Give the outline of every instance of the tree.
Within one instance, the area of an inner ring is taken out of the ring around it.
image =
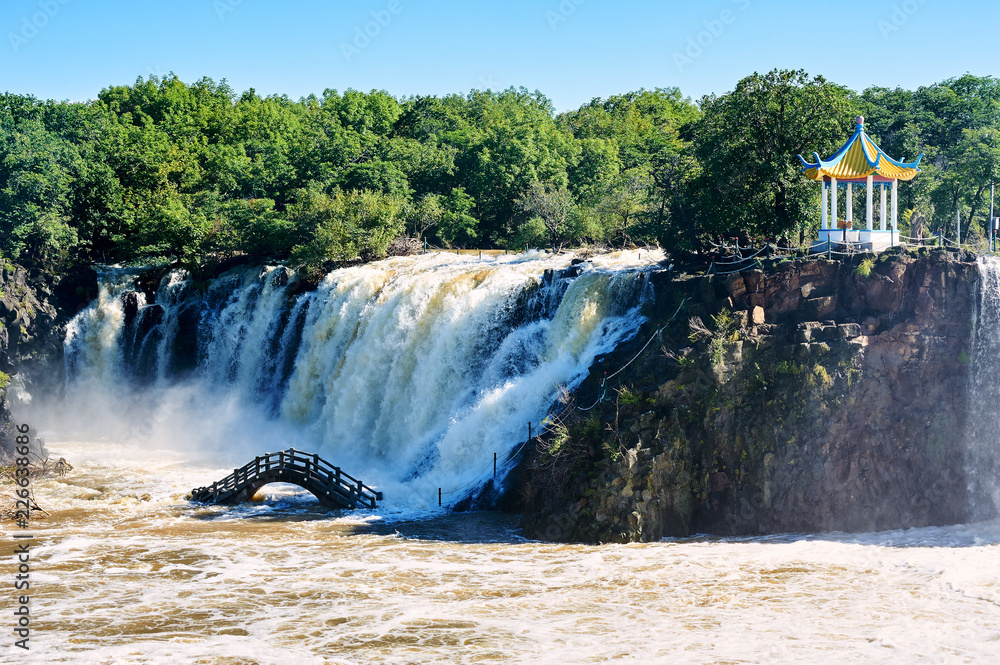
[[[315,273],[331,262],[341,262],[355,259],[370,260],[384,257],[391,242],[403,235],[405,231],[402,214],[403,203],[399,198],[373,191],[355,191],[347,192],[337,189],[330,195],[315,187],[297,192],[297,199],[289,209],[290,218],[307,240],[293,249],[291,261]]]
[[[0,253],[28,264],[51,268],[65,261],[76,247],[78,236],[70,221],[72,186],[82,166],[76,148],[46,131],[39,120],[26,120],[18,126],[9,117],[0,123]]]
[[[475,206],[475,200],[461,188],[454,188],[448,196],[433,194],[426,194],[417,203],[408,205],[406,213],[409,227],[413,229],[413,235],[417,238],[432,237],[447,247],[453,246],[456,242],[463,244],[474,240],[477,236],[476,230],[478,221],[469,214]]]
[[[550,182],[544,183],[535,180],[529,186],[526,192],[518,201],[519,208],[530,218],[537,218],[546,229],[548,245],[560,246],[564,239],[567,223],[574,207],[573,197],[565,186]]]
[[[696,125],[694,139],[695,153],[702,165],[699,200],[704,228],[712,232],[743,233],[776,236],[807,229],[818,215],[818,187],[804,176],[796,155],[810,155],[815,151],[827,157],[845,141],[858,110],[848,89],[828,82],[821,76],[811,78],[803,71],[774,70],[766,75],[754,74],[740,81],[732,92],[721,96],[709,95],[702,99],[702,116]]]
[[[646,169],[636,168],[624,172],[609,185],[601,202],[600,209],[608,224],[608,234],[613,243],[625,247],[633,242],[635,233],[634,228],[649,211],[649,194],[653,180]]]
[[[430,193],[425,195],[417,202],[409,206],[407,212],[408,225],[412,230],[413,238],[422,239],[432,229],[439,225],[444,214],[444,209],[442,204],[443,196],[436,194]]]
[[[474,91],[468,96],[466,112],[470,129],[449,134],[442,138],[459,148],[454,162],[461,175],[458,182],[476,201],[481,237],[502,244],[514,231],[519,212],[516,201],[523,196],[532,181],[547,181],[562,185],[567,184],[567,168],[577,157],[579,149],[570,132],[554,121],[552,103],[539,92],[530,93],[524,88],[507,90],[499,93]]]
[[[134,247],[132,253],[136,256],[170,256],[181,262],[190,263],[204,250],[203,244],[211,229],[211,222],[197,211],[192,213],[178,197],[171,197],[164,204],[157,206],[139,228],[133,239]]]
[[[210,243],[214,251],[232,255],[243,253],[258,261],[268,258],[279,260],[287,256],[293,247],[301,238],[293,222],[285,215],[280,214],[275,208],[275,202],[270,199],[236,199],[213,204],[207,200],[202,206],[210,211],[215,221]]]
[[[984,224],[989,213],[989,202],[986,198],[992,184],[1000,181],[1000,127],[964,131],[963,138],[955,148],[953,165],[945,177],[944,190],[953,194],[952,202],[957,205],[959,199],[965,202],[969,209],[966,226],[972,230],[977,222],[977,214],[982,212]]]

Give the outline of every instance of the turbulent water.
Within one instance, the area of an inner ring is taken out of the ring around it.
[[[514,453],[524,438],[522,427],[543,417],[561,387],[572,388],[600,354],[636,331],[649,284],[634,254],[570,268],[570,257],[478,260],[432,254],[332,273],[314,293],[290,296],[279,268],[232,273],[194,299],[184,274],[168,275],[153,305],[131,290],[132,274],[108,270],[99,301],[73,321],[67,337],[67,401],[28,412],[54,453],[76,464],[71,474],[37,483],[34,496],[52,515],[33,524],[31,652],[22,653],[3,643],[0,662],[280,665],[403,663],[934,663],[993,663],[1000,648],[1000,521],[872,534],[809,534],[734,539],[699,537],[645,544],[590,546],[536,543],[520,537],[515,519],[493,514],[452,514],[435,506],[439,485],[454,500],[491,470],[492,452]],[[185,492],[220,478],[252,453],[290,445],[321,452],[386,491],[387,504],[375,511],[330,512],[292,485],[269,485],[265,500],[234,507],[201,507],[185,501]],[[968,437],[973,495],[981,517],[995,516],[997,425],[997,335],[1000,325],[1000,270],[984,261],[973,380],[982,425]]]
[[[1000,523],[860,535],[824,534],[746,539],[695,538],[647,544],[598,546],[544,544],[522,540],[510,520],[486,514],[394,517],[383,513],[331,514],[288,487],[271,485],[269,501],[235,508],[197,507],[183,501],[183,492],[225,473],[225,469],[193,465],[186,454],[106,442],[50,443],[52,450],[77,463],[72,475],[38,484],[34,493],[54,515],[35,524],[32,651],[2,662],[132,664],[288,665],[407,663],[745,663],[902,664],[993,663],[1000,647]]]
[[[573,264],[574,256],[537,254],[483,259],[442,254],[394,259],[329,273],[315,292],[292,296],[285,268],[239,269],[211,282],[203,296],[196,294],[186,274],[174,272],[165,277],[152,304],[134,288],[135,272],[107,269],[102,275],[99,300],[70,323],[66,344],[68,406],[59,406],[60,429],[86,434],[194,449],[209,459],[241,464],[254,454],[293,446],[320,454],[385,493],[387,507],[411,509],[436,504],[440,487],[446,501],[455,502],[492,476],[494,452],[508,469],[532,422],[536,431],[560,392],[578,385],[598,355],[609,351],[639,328],[641,303],[650,296],[648,274],[662,254],[625,252]]]

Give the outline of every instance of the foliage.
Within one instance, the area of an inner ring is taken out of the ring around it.
[[[717,314],[712,317],[713,325],[716,335],[722,339],[726,339],[730,338],[738,326],[738,324],[731,310],[724,308]]]
[[[849,91],[818,76],[811,79],[804,71],[775,71],[765,75],[755,74],[740,81],[733,92],[719,97],[710,94],[702,100],[703,115],[695,127],[695,153],[701,164],[698,200],[705,230],[721,233],[739,232],[772,237],[803,229],[813,218],[818,194],[815,184],[803,176],[796,155],[817,152],[828,156],[845,141],[857,108]]]
[[[853,272],[855,276],[863,277],[869,277],[875,264],[875,258],[871,257],[863,260],[856,266]]]
[[[972,239],[987,228],[990,184],[1000,179],[1000,80],[966,75],[914,90],[871,88],[858,94],[806,72],[777,70],[743,78],[730,93],[705,97],[697,105],[675,88],[642,90],[601,98],[559,115],[541,92],[516,89],[400,99],[383,91],[329,90],[299,100],[234,91],[226,82],[203,78],[189,85],[172,74],[105,88],[92,102],[41,101],[27,95],[0,94],[0,253],[24,265],[57,271],[69,263],[173,260],[196,265],[210,256],[247,255],[256,260],[293,258],[318,270],[330,262],[379,257],[392,240],[405,234],[444,247],[513,247],[607,243],[616,246],[657,242],[669,249],[700,249],[712,235],[802,236],[817,226],[818,187],[803,177],[796,155],[829,154],[849,136],[856,114],[866,115],[866,129],[892,157],[909,160],[924,152],[921,176],[900,188],[903,228],[913,234],[954,236],[956,209]]]
[[[292,263],[312,271],[318,270],[329,262],[342,262],[356,259],[369,260],[384,257],[389,244],[403,232],[402,204],[399,198],[383,193],[371,191],[358,191],[344,192],[337,188],[332,195],[313,189],[301,190],[298,201],[290,208],[290,215],[294,223],[309,240],[292,248]]]
[[[531,219],[541,223],[547,233],[547,244],[554,246],[561,245],[565,235],[567,225],[574,206],[572,195],[565,185],[559,183],[534,181],[529,184],[527,191],[518,200],[518,206]]]
[[[825,388],[830,388],[833,384],[833,379],[825,367],[819,364],[815,364],[809,377],[809,384]]]
[[[618,405],[624,407],[636,407],[640,405],[642,400],[641,394],[628,387],[622,387],[618,392]]]

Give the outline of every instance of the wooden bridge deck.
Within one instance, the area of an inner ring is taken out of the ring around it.
[[[250,500],[260,488],[270,483],[280,482],[298,485],[315,495],[324,506],[345,509],[368,508],[374,509],[378,501],[382,500],[382,494],[364,485],[361,480],[352,477],[315,454],[308,454],[293,449],[262,455],[210,486],[197,488],[191,492],[191,501],[220,504],[234,504]]]

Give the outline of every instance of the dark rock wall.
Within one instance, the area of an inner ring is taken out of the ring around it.
[[[693,533],[752,534],[798,531],[862,531],[962,522],[968,515],[962,440],[967,409],[967,381],[979,271],[972,257],[940,251],[911,255],[898,250],[885,253],[872,264],[821,260],[789,262],[736,275],[672,279],[668,273],[656,277],[657,301],[648,324],[633,343],[602,360],[601,372],[623,366],[659,324],[663,325],[659,348],[644,354],[609,386],[608,399],[589,413],[570,407],[560,416],[567,429],[549,436],[523,464],[516,491],[525,507],[523,524],[529,536],[547,539],[598,542],[645,541]],[[577,404],[588,406],[599,390],[596,372],[577,394]],[[683,300],[685,304],[675,321],[665,321]]]
[[[14,382],[20,382],[28,393],[60,390],[62,383],[62,346],[66,321],[97,296],[96,274],[89,268],[73,269],[58,277],[30,274],[23,268],[5,261],[0,266],[0,459],[9,457],[14,447],[14,424],[11,413]],[[33,442],[38,443],[37,453],[44,454],[44,447],[32,433]]]

